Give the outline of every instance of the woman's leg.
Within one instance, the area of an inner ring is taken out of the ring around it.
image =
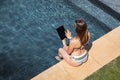
[[[62,41],[63,47],[66,51],[67,50],[66,39],[65,37]],[[62,56],[59,51],[58,49],[58,56],[55,56],[55,58],[59,61],[63,60],[62,59]]]
[[[55,56],[55,58],[59,61],[61,61],[63,58],[58,49],[58,56]],[[68,46],[64,47],[61,49],[67,50],[68,48]]]
[[[60,56],[69,64],[73,66],[78,66],[79,64],[75,62],[67,52],[62,48],[60,48],[59,51]]]
[[[63,58],[58,49],[58,56],[55,56],[55,58],[59,61],[61,61]]]
[[[66,39],[65,37],[62,41],[63,47],[64,47],[68,46],[66,44]]]

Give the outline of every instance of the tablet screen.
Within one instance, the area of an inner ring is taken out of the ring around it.
[[[67,37],[65,35],[65,30],[64,26],[61,26],[56,29],[58,34],[61,39],[62,40]]]

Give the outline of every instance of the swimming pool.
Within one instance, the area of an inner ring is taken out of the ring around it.
[[[83,19],[87,22],[89,30],[91,33],[91,42],[95,40],[106,33],[110,31],[111,29],[103,23],[98,20],[91,15],[87,13],[79,7],[78,7],[69,1],[67,0],[39,0],[2,0],[0,4],[0,80],[28,80],[51,66],[57,63],[57,62],[54,57],[57,53],[57,49],[62,46],[61,42],[55,29],[59,26],[64,25],[66,29],[70,29],[74,34],[73,24],[75,19]]]

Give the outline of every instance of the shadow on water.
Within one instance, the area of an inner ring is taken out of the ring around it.
[[[85,46],[85,48],[89,53],[90,48],[91,49],[93,45],[91,42],[89,43]]]
[[[116,19],[120,21],[120,14],[105,4],[98,0],[87,0],[89,1],[93,4],[100,8],[104,11],[112,16]]]

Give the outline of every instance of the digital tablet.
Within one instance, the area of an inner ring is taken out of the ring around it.
[[[67,37],[65,35],[65,30],[64,26],[61,26],[56,29],[56,30],[61,40],[62,40]]]

